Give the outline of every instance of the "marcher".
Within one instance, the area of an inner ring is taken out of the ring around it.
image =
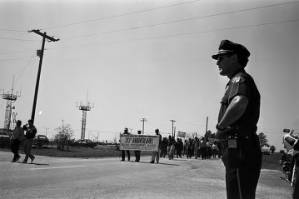
[[[195,159],[197,159],[199,154],[199,139],[196,137],[195,136],[194,143],[194,153]]]
[[[21,120],[17,120],[15,130],[14,128],[13,133],[11,139],[11,151],[12,151],[14,155],[12,161],[13,162],[15,162],[19,160],[21,156],[19,154],[19,147],[21,143],[24,139],[24,130],[21,126],[22,124]]]
[[[226,169],[226,181],[227,199],[233,199],[239,198],[244,199],[254,199],[261,168],[262,156],[259,140],[256,133],[260,110],[260,95],[252,77],[244,69],[247,64],[250,53],[243,45],[232,42],[228,40],[223,40],[220,44],[218,53],[211,57],[216,60],[221,75],[229,77],[229,81],[226,87],[224,96],[222,99],[218,119],[216,138],[222,140],[223,154],[222,159]]]
[[[31,160],[31,164],[34,161],[35,157],[31,152],[33,141],[34,138],[37,132],[36,128],[33,124],[33,120],[29,119],[31,120],[28,120],[28,126],[25,127],[26,132],[25,137],[26,138],[24,142],[24,152],[26,156],[25,157],[23,161],[23,163],[27,163],[28,159],[29,156]]]
[[[168,156],[169,160],[172,160],[174,158],[175,146],[175,141],[174,137],[170,136],[169,136],[168,151]]]
[[[167,151],[168,141],[166,137],[165,136],[162,140],[161,145],[161,150],[160,157],[166,158],[164,157],[167,155]]]
[[[125,161],[125,153],[127,153],[127,158],[129,162],[130,160],[130,151],[128,150],[121,150],[122,154],[122,160],[120,161]],[[129,135],[128,128],[125,128],[124,131],[123,135],[124,134],[125,135]]]
[[[135,162],[139,162],[140,160],[141,151],[140,150],[136,150],[134,151],[135,155]],[[141,135],[141,131],[140,130],[136,133],[139,135]]]
[[[159,132],[159,129],[157,129],[155,130],[156,136],[160,137],[159,138],[158,149],[158,151],[153,151],[151,161],[151,163],[154,163],[156,159],[156,163],[158,164],[159,162],[159,158],[161,147],[162,137]]]

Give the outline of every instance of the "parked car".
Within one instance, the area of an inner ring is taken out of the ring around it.
[[[48,140],[47,136],[43,135],[37,135],[33,140],[33,145],[38,146],[40,148],[44,145],[48,145],[49,143],[49,138]]]
[[[5,129],[0,129],[0,146],[1,148],[5,147],[9,147],[10,145],[11,130]]]
[[[97,143],[90,141],[92,140],[86,139],[81,139],[74,142],[75,147],[76,146],[92,147],[90,148],[92,148],[96,146],[97,144]]]
[[[270,151],[270,147],[268,146],[263,146],[261,149],[262,153],[265,155],[270,155],[271,153]]]

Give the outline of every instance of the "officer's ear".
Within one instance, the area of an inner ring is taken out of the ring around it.
[[[234,55],[231,55],[230,59],[231,57],[231,59],[234,63],[237,62],[238,62],[238,55],[236,54],[232,54]]]

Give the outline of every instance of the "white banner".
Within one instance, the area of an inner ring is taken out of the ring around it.
[[[157,136],[138,135],[128,135],[121,134],[120,137],[120,150],[130,150],[149,151],[158,151],[159,139],[159,137]]]
[[[178,137],[185,138],[186,136],[186,132],[178,131],[177,136]]]

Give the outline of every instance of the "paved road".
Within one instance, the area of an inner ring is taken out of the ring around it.
[[[11,158],[11,153],[7,152],[0,152],[0,198],[7,199],[60,198],[79,199],[83,198],[124,199],[185,199],[192,198],[213,199],[215,198],[220,199],[225,198],[224,168],[220,160],[197,160],[193,159],[189,160],[185,159],[172,160],[162,159],[160,164],[149,164],[149,157],[141,157],[141,162],[121,162],[116,158],[90,159],[58,158],[37,156],[34,164],[13,163],[9,162]],[[261,176],[258,186],[257,193],[257,198],[262,199],[290,199],[291,188],[288,184],[280,179],[281,174],[279,171],[263,170]]]

